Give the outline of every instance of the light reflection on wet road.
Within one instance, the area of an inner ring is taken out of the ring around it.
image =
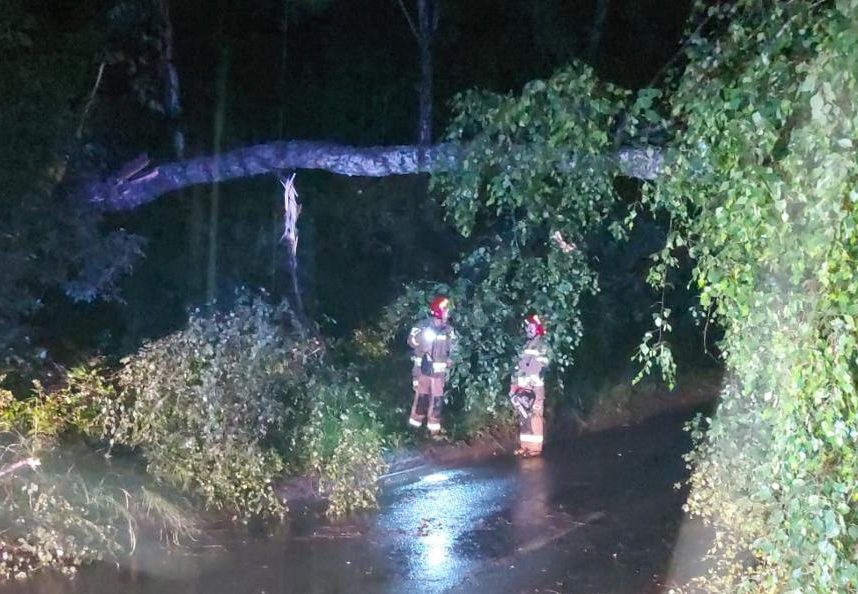
[[[545,459],[500,459],[467,468],[436,468],[399,476],[383,492],[380,511],[332,527],[297,521],[290,529],[268,536],[219,535],[214,545],[165,554],[157,548],[142,548],[128,565],[118,568],[105,564],[85,569],[73,582],[54,575],[42,575],[27,584],[0,587],[0,594],[51,594],[93,592],[143,594],[182,592],[214,594],[241,593],[271,594],[283,592],[322,594],[365,592],[600,592],[616,594],[660,593],[680,525],[683,494],[672,487],[686,473],[680,456],[689,446],[681,430],[682,416],[667,416],[638,427],[584,437],[552,450]]]
[[[435,472],[391,492],[383,498],[385,512],[370,534],[392,534],[389,540],[392,556],[404,570],[403,574],[422,586],[425,591],[440,591],[452,587],[473,562],[472,556],[463,554],[459,547],[468,541],[467,530],[479,525],[485,518],[498,513],[508,501],[513,488],[511,484],[515,477],[508,464],[494,464],[482,467]]]

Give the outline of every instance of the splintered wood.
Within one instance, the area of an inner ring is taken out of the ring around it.
[[[295,257],[297,253],[298,238],[297,223],[301,210],[301,206],[297,201],[298,194],[294,184],[296,174],[294,173],[286,178],[281,177],[280,182],[284,189],[284,232],[280,239],[281,242],[286,241],[291,251],[292,256]]]

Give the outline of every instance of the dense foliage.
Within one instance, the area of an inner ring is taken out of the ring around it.
[[[38,382],[27,395],[0,390],[0,527],[0,578],[25,575],[48,566],[72,570],[83,562],[131,553],[141,531],[156,532],[173,542],[194,529],[177,497],[162,495],[166,486],[207,508],[225,511],[236,519],[283,515],[286,510],[277,487],[287,476],[311,476],[329,502],[328,515],[335,516],[374,505],[379,475],[386,469],[381,453],[385,444],[376,402],[354,374],[328,365],[325,346],[316,340],[299,340],[290,332],[289,309],[243,293],[229,312],[191,315],[187,328],[146,345],[114,370],[102,364],[69,370],[60,386],[45,389]],[[157,486],[134,470],[134,462],[140,455]],[[108,461],[97,450],[111,454]]]
[[[393,338],[423,313],[427,296],[442,290],[452,296],[461,340],[451,384],[468,434],[509,414],[503,396],[525,314],[535,310],[545,318],[557,368],[568,367],[582,334],[582,297],[598,294],[594,244],[609,234],[619,241],[643,218],[664,223],[668,240],[654,255],[649,279],[662,296],[637,356],[645,371],[659,366],[669,380],[675,370],[671,349],[670,274],[678,263],[691,260],[702,323],[724,329],[720,350],[732,374],[716,417],[696,425],[689,511],[715,528],[714,572],[693,586],[718,592],[851,591],[858,589],[858,418],[855,260],[858,165],[858,1],[738,1],[713,7],[700,2],[687,43],[687,63],[668,89],[629,92],[599,80],[588,67],[575,63],[546,80],[532,81],[519,96],[472,91],[456,98],[448,138],[469,147],[462,168],[434,179],[449,220],[470,245],[448,284],[414,284],[383,313],[379,328],[360,335],[360,348],[385,359]],[[141,453],[154,475],[208,504],[240,515],[283,512],[272,485],[279,472],[312,473],[330,496],[332,514],[373,502],[383,440],[376,395],[326,357],[322,343],[298,340],[283,330],[286,309],[243,298],[231,313],[193,316],[187,328],[151,343],[122,363],[116,384],[95,372],[77,371],[66,388],[48,399],[39,387],[27,400],[0,391],[0,428],[4,433],[0,469],[38,452],[39,461],[59,454],[56,438],[75,431]],[[69,24],[33,19],[23,2],[11,1],[0,16],[0,79],[20,81],[15,95],[4,94],[0,122],[9,140],[0,150],[5,178],[0,193],[0,345],[41,305],[46,286],[59,285],[78,300],[109,293],[141,244],[125,233],[101,234],[98,219],[54,198],[55,185],[68,173],[69,155],[85,155],[86,97],[106,43],[85,12]],[[0,545],[14,560],[0,567],[0,576],[27,571],[50,562],[70,564],[132,545],[115,527],[137,515],[115,502],[115,489],[85,508],[78,502],[92,488],[46,463],[0,477],[7,526]],[[337,261],[337,250],[315,247],[330,278],[360,260],[371,260],[373,274],[407,280],[427,249],[414,247],[433,215],[415,215],[411,197],[398,212],[353,214],[352,204],[307,209],[320,229],[333,222],[361,223],[329,244],[355,259]],[[621,142],[647,142],[646,130],[666,127],[666,167],[632,208],[617,189],[617,172],[607,158]],[[263,237],[255,250],[241,249],[233,269],[258,259],[257,273],[275,283],[276,237],[268,218],[236,226],[236,244],[255,233]],[[352,114],[365,105],[333,92],[328,125],[366,134]],[[358,320],[390,291],[390,284],[344,310]],[[247,128],[269,129],[272,118],[264,110],[242,109]],[[317,286],[335,302],[357,273]],[[373,91],[383,108],[401,105],[401,86],[386,97]],[[398,260],[379,257],[389,244],[410,253]],[[387,121],[374,133],[390,135]],[[147,501],[142,490],[131,501]],[[39,72],[53,73],[49,85]]]
[[[286,423],[286,407],[282,397],[285,385],[301,366],[303,350],[290,343],[281,329],[283,310],[273,310],[259,299],[241,302],[228,314],[209,316],[192,316],[186,329],[149,344],[127,361],[119,376],[122,397],[111,400],[107,414],[116,421],[110,424],[111,441],[141,449],[151,472],[185,491],[199,495],[207,506],[225,507],[242,515],[257,513],[279,513],[281,506],[273,490],[273,480],[282,469],[282,461],[268,441]]]
[[[371,507],[375,504],[379,478],[386,466],[382,458],[382,451],[385,441],[377,411],[378,403],[355,375],[340,371],[319,369],[316,373],[304,380],[301,410],[290,439],[291,465],[294,473],[308,473],[318,478],[321,492],[326,493],[329,500],[328,514],[338,516],[351,510]]]
[[[597,79],[591,70],[579,64],[561,71],[549,80],[530,82],[520,96],[475,92],[463,94],[454,102],[458,114],[451,124],[448,140],[467,143],[468,151],[459,170],[434,178],[436,188],[444,194],[446,216],[463,236],[475,235],[477,245],[456,264],[457,279],[449,285],[416,285],[387,312],[384,322],[388,328],[399,328],[422,315],[427,296],[439,290],[451,295],[454,304],[453,321],[460,336],[460,354],[451,381],[461,398],[471,426],[478,429],[487,420],[508,414],[504,394],[517,348],[524,341],[521,321],[526,314],[537,311],[546,321],[556,366],[562,370],[573,362],[572,354],[582,335],[581,297],[598,291],[595,275],[582,244],[587,237],[607,226],[620,238],[625,233],[613,210],[619,199],[613,184],[614,173],[603,165],[602,156],[613,149],[609,131],[621,126],[621,106],[626,104],[630,93]]]
[[[66,384],[48,393],[38,383],[27,400],[19,400],[9,391],[0,389],[0,573],[0,579],[24,577],[42,568],[53,567],[72,573],[80,564],[107,557],[114,558],[132,552],[141,538],[153,534],[174,542],[194,533],[193,521],[186,507],[174,497],[167,497],[155,486],[128,467],[110,463],[79,441],[81,435],[95,436],[103,430],[98,423],[99,405],[113,393],[104,377],[94,368],[83,367],[71,371]]]
[[[683,124],[675,145],[676,157],[661,181],[647,192],[645,203],[668,214],[673,222],[667,252],[687,250],[695,259],[694,279],[701,290],[701,307],[727,330],[721,347],[733,378],[722,394],[722,403],[705,439],[698,432],[698,446],[690,458],[694,468],[689,510],[715,526],[716,571],[701,586],[720,592],[846,592],[858,590],[858,418],[856,317],[858,237],[855,205],[858,200],[858,7],[856,1],[766,3],[742,1],[729,8],[701,8],[709,34],[692,38],[689,65],[670,101],[673,119]]]
[[[667,101],[672,132],[668,164],[658,182],[645,186],[641,201],[630,211],[615,194],[614,170],[598,157],[613,149],[612,138],[639,138],[648,124],[660,123],[661,91],[644,89],[633,98],[577,67],[529,84],[519,98],[473,93],[459,99],[450,138],[469,142],[471,150],[462,170],[440,178],[449,217],[462,233],[494,237],[459,264],[460,279],[448,290],[463,305],[455,314],[463,335],[460,387],[464,388],[466,407],[489,408],[515,337],[513,320],[530,308],[542,312],[548,321],[558,362],[566,364],[580,334],[579,295],[596,287],[586,256],[588,233],[607,226],[619,237],[643,210],[668,223],[666,245],[655,253],[649,279],[663,295],[637,356],[647,370],[659,366],[670,382],[675,369],[669,343],[671,312],[665,296],[672,268],[689,255],[694,263],[693,280],[701,295],[698,315],[726,332],[720,347],[732,376],[711,429],[690,457],[694,470],[689,510],[715,526],[715,571],[695,585],[715,591],[852,591],[858,584],[856,494],[856,401],[855,277],[856,97],[857,3],[764,3],[747,1],[721,7],[700,7],[688,45],[688,64]],[[564,252],[554,231],[577,249]]]
[[[0,347],[22,342],[22,322],[43,305],[45,292],[59,286],[76,300],[92,300],[97,294],[107,298],[114,297],[119,274],[128,270],[141,247],[141,241],[119,230],[107,234],[99,229],[99,217],[77,204],[56,198],[57,185],[66,178],[70,169],[86,161],[87,102],[98,73],[97,58],[106,42],[91,18],[96,6],[79,12],[75,18],[60,23],[64,16],[58,13],[55,20],[35,19],[27,2],[6,1],[0,19],[0,78],[2,82],[0,118],[5,140],[0,147],[0,168],[4,177],[0,189]]]
[[[292,475],[309,473],[318,478],[321,490],[329,496],[331,515],[374,504],[377,478],[384,469],[381,457],[382,439],[373,401],[354,376],[326,367],[323,345],[315,339],[301,340],[285,330],[291,326],[288,307],[270,305],[262,298],[242,294],[228,314],[193,315],[185,329],[149,344],[127,360],[119,374],[119,397],[110,400],[103,412],[110,442],[140,449],[152,474],[201,499],[205,506],[229,510],[239,516],[280,514],[285,511],[274,487],[285,469]]]
[[[576,62],[548,79],[530,82],[519,96],[469,91],[454,100],[456,115],[449,127],[448,139],[468,147],[460,169],[434,177],[435,188],[443,194],[446,217],[464,237],[473,237],[473,246],[454,267],[458,277],[448,285],[416,284],[384,315],[383,325],[393,330],[421,315],[426,297],[436,291],[448,292],[457,306],[452,319],[461,337],[459,357],[451,381],[466,413],[465,432],[509,416],[504,394],[517,349],[524,340],[521,321],[526,314],[536,311],[546,322],[558,380],[573,363],[573,354],[583,334],[582,299],[600,291],[591,251],[609,235],[615,242],[626,238],[625,212],[616,182],[617,172],[606,155],[613,153],[617,134],[638,138],[645,127],[662,121],[651,106],[660,93],[647,89],[637,95],[598,79],[589,67]]]

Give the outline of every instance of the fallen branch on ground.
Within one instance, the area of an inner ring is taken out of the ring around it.
[[[34,457],[31,457],[26,459],[15,462],[3,467],[0,467],[0,479],[12,474],[21,469],[27,467],[33,470],[40,466],[41,464],[40,460]]]

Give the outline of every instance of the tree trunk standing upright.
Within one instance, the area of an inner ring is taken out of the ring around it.
[[[596,9],[592,26],[590,32],[587,50],[587,60],[591,65],[595,64],[601,44],[608,13],[610,6],[610,0],[597,0]]]
[[[170,130],[173,151],[177,159],[183,159],[186,153],[187,138],[183,121],[179,74],[175,62],[175,48],[173,23],[170,11],[170,0],[155,0],[161,19],[162,52],[161,57],[161,75],[163,83],[163,106]],[[188,232],[187,271],[195,271],[199,269],[201,261],[202,236],[204,225],[203,218],[204,212],[202,187],[194,187],[191,191],[191,207],[189,215]],[[202,288],[201,275],[192,273],[186,275],[187,288],[193,295]]]
[[[206,297],[208,302],[212,303],[216,297],[217,289],[218,230],[219,218],[219,193],[220,185],[215,183],[212,187],[209,215],[208,236],[208,252],[206,282]],[[225,44],[221,44],[220,57],[218,71],[215,113],[213,135],[213,144],[215,153],[219,154],[222,145],[225,115],[227,108],[227,84],[229,65],[229,51]]]
[[[295,175],[278,177],[283,188],[284,194],[282,222],[277,208],[272,211],[272,224],[275,234],[282,223],[283,229],[280,244],[273,242],[270,256],[270,283],[273,288],[276,284],[279,267],[281,244],[285,244],[286,252],[286,270],[288,278],[290,298],[289,299],[299,331],[303,337],[306,333],[308,321],[303,301],[303,293],[299,278],[299,263],[297,255],[298,241],[297,225],[301,210],[301,206],[297,201],[298,194],[294,185]],[[282,7],[283,13],[279,28],[281,35],[281,43],[276,85],[279,101],[277,111],[277,128],[279,136],[283,136],[285,130],[286,116],[285,98],[288,91],[287,69],[288,71],[288,32],[290,0],[283,0]]]
[[[416,25],[410,13],[403,0],[398,0],[398,4],[417,43],[420,66],[420,81],[418,95],[419,102],[418,111],[418,144],[427,145],[432,142],[433,82],[433,66],[432,53],[434,36],[438,26],[440,13],[439,0],[417,0],[417,21]]]
[[[180,159],[184,158],[186,141],[181,119],[182,110],[181,106],[179,76],[174,61],[174,41],[172,21],[169,8],[169,0],[159,0],[159,7],[162,20],[163,42],[162,65],[164,84],[164,96],[163,100],[164,112],[172,128],[172,142],[175,155]]]
[[[439,18],[439,11],[438,0],[417,0],[419,32],[418,39],[421,78],[419,94],[419,116],[418,145],[429,145],[432,141],[433,97],[433,57],[432,53],[434,36],[438,26]]]
[[[434,73],[433,54],[433,40],[438,27],[440,13],[439,0],[416,0],[417,16],[416,25],[403,0],[397,1],[417,44],[420,75],[418,99],[417,146],[430,146],[433,136],[433,77]],[[406,192],[405,199],[408,203],[406,209],[409,218],[408,223],[411,228],[417,228],[420,222],[418,198],[427,194],[427,181],[420,176],[410,184],[411,188]],[[402,273],[413,265],[415,249],[415,241],[404,242],[402,252],[394,265],[394,270]]]
[[[288,87],[287,82],[288,34],[290,0],[283,0],[282,7],[283,13],[279,28],[281,35],[280,54],[276,84],[277,93],[279,100],[277,112],[277,125],[278,137],[284,137],[286,114],[285,99]],[[278,242],[272,242],[269,257],[269,283],[272,288],[276,285],[279,259]],[[278,209],[274,207],[271,211],[270,230],[270,236],[275,237],[281,225],[281,217]]]

